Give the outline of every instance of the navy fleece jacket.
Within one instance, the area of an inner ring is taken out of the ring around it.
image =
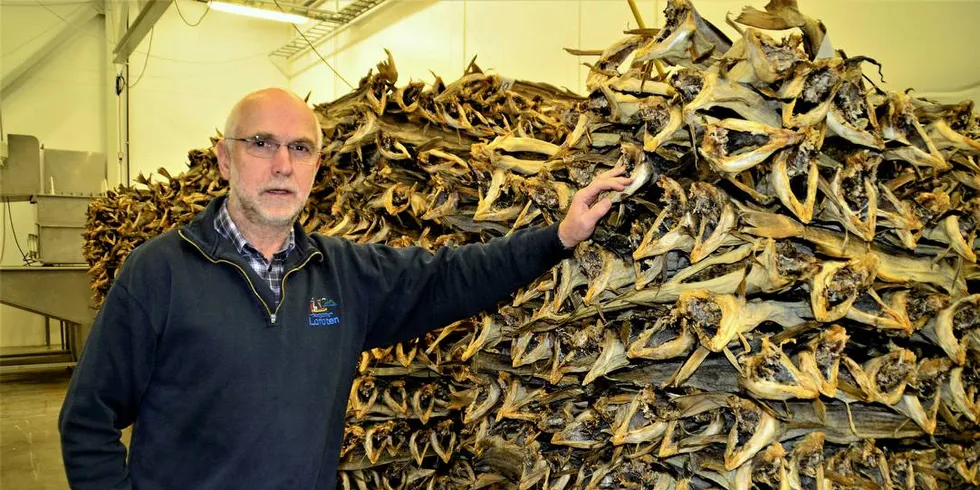
[[[506,239],[439,250],[435,255],[419,248],[397,249],[379,245],[360,245],[316,234],[307,235],[296,225],[297,248],[288,256],[280,306],[273,305],[270,291],[230,244],[216,234],[212,222],[222,198],[217,198],[189,225],[157,237],[136,248],[125,262],[102,307],[72,379],[59,420],[66,471],[72,488],[83,490],[230,489],[334,489],[347,401],[360,351],[412,338],[486,309],[545,272],[566,255],[557,235],[557,226],[521,231]],[[120,430],[133,424],[129,458],[120,440]]]

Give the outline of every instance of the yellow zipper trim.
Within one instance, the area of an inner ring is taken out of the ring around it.
[[[226,263],[231,265],[239,270],[248,283],[255,296],[262,305],[273,324],[276,322],[278,312],[285,298],[285,281],[288,275],[303,267],[316,255],[322,255],[318,250],[312,254],[301,264],[285,273],[281,285],[281,290],[280,301],[274,313],[269,309],[268,305],[257,291],[253,283],[243,268],[236,263],[225,259],[215,259],[205,252],[195,242],[184,235],[182,230],[178,230],[179,236],[189,243],[201,253],[206,258],[213,263]]]
[[[323,255],[318,251],[314,251],[303,263],[291,269],[284,274],[281,284],[281,292],[279,304],[277,306],[275,311],[272,315],[273,323],[275,323],[275,318],[278,317],[278,313],[285,299],[286,291],[285,287],[288,276],[294,272],[306,266],[306,265],[315,255]]]

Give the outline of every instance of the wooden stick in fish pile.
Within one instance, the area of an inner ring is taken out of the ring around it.
[[[453,84],[412,82],[400,88],[390,56],[347,97],[315,107],[325,130],[325,163],[301,222],[309,229],[359,242],[435,248],[477,241],[560,220],[574,191],[611,166],[624,165],[636,181],[628,190],[608,195],[616,205],[592,238],[554,269],[495,310],[442,328],[417,340],[363,353],[350,398],[339,481],[343,488],[428,489],[475,488],[563,489],[638,488],[972,488],[980,484],[979,402],[980,308],[977,229],[980,224],[980,120],[970,101],[950,106],[879,89],[861,71],[875,60],[833,53],[817,58],[825,36],[823,24],[798,11],[795,1],[772,1],[763,12],[747,7],[733,23],[742,35],[733,43],[684,0],[670,0],[664,28],[633,31],[589,63],[588,97],[482,72],[474,63]],[[212,163],[196,163],[187,174],[145,191],[124,190],[93,206],[89,252],[101,294],[133,242],[185,221],[216,187]],[[165,217],[139,203],[179,202]],[[763,31],[793,28],[780,40]]]

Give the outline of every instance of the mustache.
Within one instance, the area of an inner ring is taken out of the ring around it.
[[[285,191],[296,194],[300,193],[294,186],[286,184],[276,185],[278,184],[275,184],[264,187],[261,191],[264,192],[275,190]]]

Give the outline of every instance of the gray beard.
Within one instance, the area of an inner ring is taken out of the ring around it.
[[[269,227],[290,229],[303,210],[299,210],[290,217],[280,220],[271,220],[262,215],[259,209],[251,203],[243,199],[236,193],[234,197],[241,210],[243,215],[249,222]]]

